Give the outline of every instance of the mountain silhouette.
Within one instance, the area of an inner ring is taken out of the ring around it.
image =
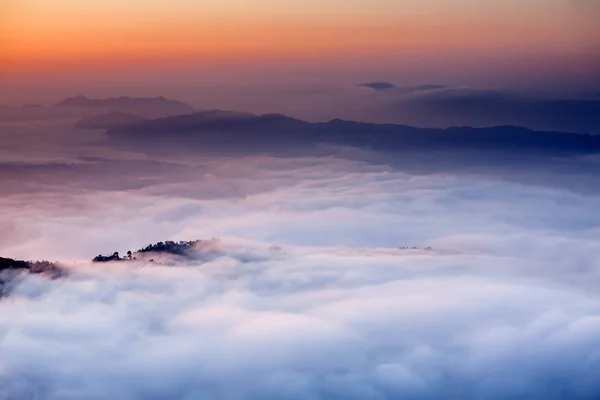
[[[379,93],[365,100],[353,117],[364,121],[384,123],[401,123],[436,128],[465,125],[479,127],[502,125],[511,125],[522,126],[537,130],[548,130],[595,134],[600,134],[600,98],[592,93],[588,96],[556,97],[549,94],[532,93],[517,91],[493,89],[482,89],[459,87],[449,87],[441,85],[421,85],[410,87],[400,87]]]
[[[16,281],[16,279],[22,274],[36,274],[43,275],[51,279],[57,279],[66,274],[66,271],[57,265],[47,261],[29,261],[17,260],[9,258],[0,257],[0,298],[8,295]]]
[[[159,144],[225,151],[263,150],[267,151],[312,148],[320,144],[327,144],[397,152],[419,150],[429,151],[466,149],[484,151],[514,151],[521,150],[563,153],[600,153],[600,136],[572,133],[533,130],[516,126],[503,126],[483,128],[457,127],[443,129],[419,128],[403,125],[366,123],[338,120],[321,123],[310,123],[278,114],[259,115],[220,111],[210,111],[187,115],[154,119],[111,129],[106,132],[111,138],[152,147]]]

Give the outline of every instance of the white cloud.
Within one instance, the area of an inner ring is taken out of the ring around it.
[[[183,170],[155,169],[145,175],[124,172],[120,179],[153,178],[136,188],[121,188],[82,177],[63,183],[59,192],[47,181],[16,180],[14,191],[0,200],[0,228],[3,256],[58,259],[69,265],[70,275],[54,282],[38,276],[27,276],[9,297],[0,301],[0,399],[262,399],[522,399],[594,399],[600,391],[596,373],[600,368],[600,283],[598,195],[539,185],[527,185],[482,174],[407,174],[386,166],[336,158],[281,159],[266,157],[163,160],[186,166],[185,179],[171,179]],[[191,258],[186,265],[90,264],[84,261],[99,253],[133,250],[158,240],[207,238],[222,237],[211,257]],[[27,185],[35,185],[35,198],[27,194]]]
[[[459,389],[465,398],[522,398],[592,398],[600,389],[594,377],[599,364],[600,298],[577,288],[516,275],[497,276],[493,270],[504,265],[502,258],[490,257],[487,264],[465,270],[454,266],[459,260],[455,254],[403,253],[399,250],[371,250],[291,248],[259,261],[243,262],[240,253],[263,252],[262,244],[227,247],[224,255],[202,265],[179,267],[78,266],[66,280],[45,282],[40,294],[38,277],[28,278],[10,298],[2,301],[0,372],[4,378],[0,392],[19,398],[185,398],[205,395],[220,399],[281,398],[433,398]],[[482,258],[461,256],[472,264]]]

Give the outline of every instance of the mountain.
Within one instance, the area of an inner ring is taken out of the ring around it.
[[[212,110],[188,115],[159,118],[130,125],[111,129],[107,131],[108,136],[123,143],[133,144],[140,140],[140,148],[150,149],[157,145],[162,149],[169,148],[176,148],[192,151],[202,148],[207,151],[211,151],[213,155],[235,152],[296,151],[305,146],[307,139],[306,135],[313,131],[313,126],[309,123],[279,114],[269,114],[259,115],[217,110]]]
[[[165,145],[220,151],[281,151],[313,148],[320,144],[355,147],[368,149],[400,152],[405,151],[473,150],[484,151],[535,151],[561,153],[600,153],[600,136],[550,131],[537,131],[515,126],[504,126],[484,128],[460,127],[442,129],[430,128],[418,128],[404,125],[364,123],[338,120],[321,123],[311,123],[277,114],[257,115],[218,111],[200,113],[145,121],[132,125],[110,129],[106,132],[111,138],[146,146]]]
[[[113,111],[102,115],[84,118],[76,123],[75,126],[82,129],[109,129],[127,125],[146,120],[149,118],[142,117],[129,113],[117,111]]]
[[[167,258],[171,261],[179,261],[183,263],[187,260],[206,261],[225,253],[219,248],[220,239],[216,238],[205,240],[179,241],[180,242],[168,241],[148,245],[134,252],[128,251],[124,257],[120,257],[118,251],[106,256],[98,255],[91,261],[95,263],[116,262],[120,261],[161,263],[159,261]],[[0,300],[9,295],[25,274],[39,275],[52,280],[58,279],[67,275],[67,269],[57,264],[46,261],[26,261],[0,257]]]
[[[55,107],[62,108],[87,108],[103,110],[103,112],[117,111],[137,114],[146,117],[160,117],[192,113],[196,110],[184,102],[167,99],[161,96],[154,98],[138,98],[125,96],[116,98],[96,99],[91,99],[84,96],[74,96],[66,99],[56,104]]]
[[[279,114],[270,114],[258,115],[247,113],[218,110],[204,111],[186,115],[174,116],[150,120],[138,123],[132,126],[123,127],[122,131],[135,132],[161,132],[163,129],[174,130],[178,132],[204,130],[232,131],[281,127],[285,125],[293,125],[304,126],[309,123]],[[115,131],[120,130],[116,127]]]
[[[170,100],[163,97],[147,98],[124,97],[101,99],[93,99],[82,96],[74,96],[66,99],[52,106],[29,105],[0,107],[0,121],[23,121],[73,119],[77,120],[97,117],[104,118],[104,114],[111,114],[116,112],[126,114],[132,114],[140,118],[154,118],[190,114],[196,111],[192,106],[180,101]]]
[[[91,262],[98,263],[121,261],[146,261],[155,262],[155,257],[168,256],[176,256],[183,259],[195,257],[195,253],[199,251],[205,251],[219,242],[216,238],[211,240],[204,240],[182,241],[177,242],[171,241],[160,242],[148,245],[134,252],[128,251],[125,256],[120,257],[118,251],[107,255],[99,255],[93,258]]]

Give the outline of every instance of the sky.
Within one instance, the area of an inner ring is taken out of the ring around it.
[[[10,88],[34,85],[71,84],[94,81],[106,84],[173,85],[187,83],[286,81],[336,80],[348,82],[370,79],[397,78],[412,83],[433,81],[494,86],[535,81],[543,85],[558,78],[586,86],[597,77],[597,30],[592,22],[599,9],[592,0],[533,0],[529,1],[499,0],[420,1],[406,0],[337,1],[207,0],[90,1],[62,0],[4,0],[1,4],[2,82]]]

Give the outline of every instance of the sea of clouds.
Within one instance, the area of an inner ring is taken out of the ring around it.
[[[342,150],[336,155],[281,158],[266,155],[230,158],[179,156],[153,157],[127,149],[107,148],[100,135],[71,132],[42,146],[23,138],[23,126],[10,126],[0,148],[5,194],[0,199],[0,256],[27,259],[60,260],[70,274],[54,281],[40,276],[24,276],[9,297],[0,300],[0,399],[52,400],[273,399],[323,400],[344,399],[596,399],[600,394],[600,213],[600,196],[594,190],[574,190],[569,185],[557,184],[554,160],[546,176],[523,169],[500,174],[482,170],[410,172],[386,162],[372,163],[367,156]],[[218,239],[209,258],[200,251],[184,263],[88,263],[94,255],[133,250],[161,240]],[[568,170],[559,182],[595,180],[583,172]],[[26,127],[31,136],[43,142],[43,134],[59,127]],[[19,149],[19,159],[9,158]]]

